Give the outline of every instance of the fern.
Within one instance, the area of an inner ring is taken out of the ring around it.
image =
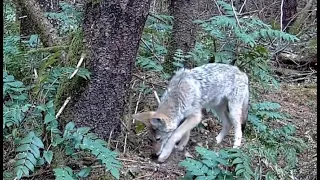
[[[263,102],[261,103],[252,103],[248,119],[252,128],[256,130],[255,136],[259,141],[248,142],[246,146],[252,157],[258,156],[259,159],[263,159],[263,163],[262,167],[269,169],[272,165],[273,169],[268,171],[264,174],[268,177],[288,178],[292,172],[296,167],[298,153],[300,153],[307,147],[304,141],[300,138],[295,137],[296,130],[294,126],[289,123],[278,128],[271,127],[265,123],[271,120],[278,119],[284,121],[288,116],[277,111],[281,108],[280,104],[272,102]],[[278,162],[280,158],[284,162],[282,166],[278,166]],[[264,175],[257,172],[256,171],[256,175],[259,176]]]
[[[140,67],[149,71],[152,71],[159,72],[163,71],[163,67],[160,65],[155,61],[149,58],[142,57],[138,57],[136,61],[136,66],[140,66]]]
[[[183,63],[184,62],[186,61],[186,58],[182,50],[180,49],[178,49],[174,54],[173,58],[173,62],[172,63],[174,66],[175,67],[179,69],[183,67],[184,66]]]
[[[21,81],[15,80],[14,76],[10,75],[5,71],[3,73],[3,97],[4,101],[3,112],[3,129],[6,127],[10,127],[14,125],[19,125],[21,124],[23,119],[24,119],[24,114],[28,109],[31,105],[32,104],[27,104],[28,95],[26,94],[27,89]]]
[[[15,168],[16,174],[17,179],[21,179],[23,175],[27,176],[29,175],[29,171],[34,172],[37,161],[40,157],[40,148],[44,148],[44,146],[41,140],[36,136],[34,132],[29,132],[26,137],[25,137],[19,142],[20,146],[16,148],[16,152],[18,152],[17,156],[16,157],[17,160],[15,164]]]
[[[231,165],[235,166],[235,175],[240,177],[244,177],[246,179],[251,179],[254,175],[254,173],[251,168],[250,162],[251,162],[250,158],[246,153],[239,149],[229,149],[228,151],[230,159],[231,159]]]
[[[196,147],[196,151],[201,155],[201,160],[196,160],[188,158],[180,163],[178,165],[185,167],[187,172],[185,178],[198,179],[233,179],[237,177],[241,177],[246,179],[250,179],[254,174],[251,168],[250,158],[246,155],[241,150],[237,149],[223,149],[218,152],[215,152],[202,147]],[[233,172],[226,170],[231,167],[235,167],[235,171]]]
[[[257,103],[251,104],[251,106],[253,110],[257,110],[261,111],[263,110],[268,111],[273,110],[277,110],[281,108],[280,104],[272,102],[264,102],[260,103]]]
[[[221,6],[224,11],[225,14],[227,15],[234,16],[234,14],[233,9],[231,5],[223,1],[217,1],[217,4]]]
[[[59,5],[62,11],[57,13],[58,12],[46,12],[46,16],[50,19],[58,20],[59,24],[58,22],[59,34],[62,35],[67,34],[68,32],[76,30],[79,26],[81,22],[82,18],[82,13],[69,4],[64,2],[59,2]]]
[[[90,129],[86,127],[76,128],[75,127],[74,123],[70,122],[66,125],[66,128],[64,134],[64,138],[70,140],[72,144],[76,149],[89,150],[89,152],[97,157],[106,168],[106,171],[110,171],[110,172],[115,178],[119,179],[120,175],[119,168],[121,168],[121,164],[116,158],[118,154],[106,148],[107,143],[104,141],[98,138],[95,134],[91,133],[88,133]]]
[[[298,37],[278,30],[271,29],[271,26],[264,23],[260,20],[256,18],[246,18],[238,16],[236,9],[233,10],[232,6],[222,1],[217,1],[225,15],[215,16],[206,21],[199,20],[193,21],[200,25],[206,33],[204,36],[208,35],[212,37],[214,42],[213,44],[213,48],[218,50],[212,53],[215,62],[234,64],[247,72],[252,76],[251,80],[256,81],[263,85],[263,87],[268,88],[270,83],[277,87],[278,87],[278,83],[272,76],[270,64],[269,64],[272,54],[268,50],[273,50],[278,47],[273,45],[279,43],[272,43],[275,42],[290,43],[298,41]],[[265,48],[267,44],[271,44],[270,49]],[[235,16],[237,16],[238,21],[237,21]]]
[[[55,168],[54,170],[54,174],[56,178],[56,180],[74,180],[74,176],[73,172],[71,168],[67,166],[60,168]]]

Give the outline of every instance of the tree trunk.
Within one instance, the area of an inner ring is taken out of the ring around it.
[[[132,69],[134,66],[139,43],[150,5],[150,0],[129,0],[125,1],[121,0],[101,0],[98,4],[88,0],[85,9],[84,28],[85,38],[89,52],[89,65],[91,73],[91,79],[84,91],[77,99],[70,108],[72,113],[72,120],[78,125],[91,127],[93,131],[101,138],[108,139],[111,132],[114,138],[121,130],[121,118],[123,114],[127,92],[132,76]]]
[[[29,33],[23,35],[27,35],[32,34],[35,32],[39,33],[42,42],[45,47],[48,47],[53,46],[58,44],[59,40],[57,31],[45,16],[43,11],[40,7],[39,3],[36,2],[38,1],[32,0],[14,0],[15,5],[21,10],[24,9],[27,16],[27,18],[22,18],[29,21],[27,21],[23,22],[22,20],[21,25],[22,27],[26,28],[25,30],[21,29],[21,34],[25,33]],[[30,25],[34,26],[32,27],[28,26]]]
[[[196,40],[196,30],[197,26],[192,22],[198,18],[198,10],[200,1],[196,0],[171,0],[169,7],[169,14],[173,16],[174,18],[170,44],[168,48],[168,52],[165,58],[164,69],[166,72],[171,74],[174,70],[172,63],[173,57],[176,50],[181,49],[185,53],[189,52],[194,48]],[[186,62],[184,67],[192,67],[192,63]]]
[[[288,33],[294,34],[298,34],[302,28],[309,15],[310,11],[313,7],[314,5],[313,0],[308,0],[304,8],[299,11],[300,12],[296,18],[295,16],[295,21],[290,23],[291,25],[290,29],[288,30],[289,29],[285,29],[290,32]]]
[[[282,27],[286,30],[284,31],[289,32],[289,28],[294,22],[295,16],[297,12],[297,8],[298,4],[297,5],[297,0],[284,0],[283,5],[283,12]]]

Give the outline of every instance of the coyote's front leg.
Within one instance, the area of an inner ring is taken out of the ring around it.
[[[160,162],[164,162],[170,155],[175,145],[182,137],[184,135],[188,132],[189,132],[201,122],[201,112],[188,116],[185,121],[176,129],[174,133],[169,139],[165,145],[161,153],[158,158],[159,163]],[[184,140],[183,145],[185,142]]]
[[[189,131],[185,133],[182,137],[178,145],[176,145],[176,148],[180,151],[182,151],[184,149],[188,142],[190,137],[190,131]]]

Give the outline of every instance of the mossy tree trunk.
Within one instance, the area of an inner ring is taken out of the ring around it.
[[[22,15],[27,17],[22,17],[20,25],[20,33],[22,36],[26,36],[32,34],[38,33],[42,42],[45,47],[48,47],[56,45],[59,43],[58,33],[57,31],[50,22],[45,16],[44,13],[48,7],[42,5],[35,0],[15,0],[12,2],[14,2],[16,6],[19,10],[18,16]],[[54,0],[53,2],[59,2],[55,0]],[[48,1],[44,1],[48,3],[50,2]]]
[[[118,135],[121,130],[121,118],[123,114],[129,86],[132,76],[132,69],[134,68],[135,60],[142,32],[148,13],[150,6],[150,0],[129,0],[125,1],[121,0],[101,0],[96,2],[88,1],[85,6],[84,25],[84,36],[88,51],[87,59],[89,63],[89,68],[91,73],[91,79],[84,91],[78,98],[74,98],[75,102],[71,103],[68,111],[72,112],[71,119],[79,126],[87,126],[92,128],[94,132],[101,138],[108,139],[111,132],[114,136]]]

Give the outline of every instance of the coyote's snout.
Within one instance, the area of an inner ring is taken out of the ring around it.
[[[150,132],[153,139],[155,152],[158,156],[158,161],[163,162],[169,157],[174,147],[177,147],[178,150],[183,150],[189,140],[190,131],[200,123],[202,115],[201,110],[205,107],[213,109],[217,114],[222,122],[222,129],[216,138],[217,143],[221,143],[224,138],[229,132],[233,124],[235,131],[234,147],[238,147],[241,145],[242,131],[241,127],[244,127],[247,117],[248,112],[249,94],[248,78],[246,74],[240,71],[237,67],[224,64],[213,63],[194,68],[190,70],[186,69],[179,70],[172,78],[166,91],[162,97],[157,111],[140,113],[133,115],[133,118],[146,124]]]

